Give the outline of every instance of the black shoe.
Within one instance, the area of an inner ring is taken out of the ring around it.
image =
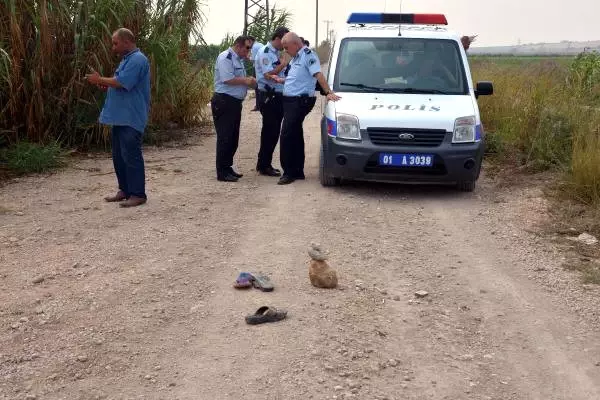
[[[231,169],[229,173],[233,176],[237,178],[238,178],[238,179],[243,177],[243,174],[240,174],[236,172],[232,169]]]
[[[239,178],[231,174],[228,174],[223,176],[218,176],[217,179],[218,181],[227,182],[237,182]]]
[[[278,185],[285,185],[293,183],[296,179],[289,176],[283,175],[278,182]]]
[[[268,168],[262,168],[258,169],[258,172],[262,175],[274,177],[278,177],[281,176],[281,172],[271,167],[266,167]]]
[[[273,166],[269,166],[263,169],[271,169],[278,173],[281,173],[281,170],[277,168],[271,167]],[[257,165],[256,170],[256,171],[260,172],[263,168],[262,168]]]

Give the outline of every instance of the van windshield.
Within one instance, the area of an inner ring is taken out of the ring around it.
[[[393,37],[391,38],[344,38],[340,46],[334,83],[334,90],[338,92],[357,92],[424,93],[454,95],[468,95],[468,86],[458,42],[450,40]]]

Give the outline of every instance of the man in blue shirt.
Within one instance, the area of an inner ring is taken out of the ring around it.
[[[146,203],[144,159],[142,153],[142,142],[143,134],[147,124],[150,107],[150,67],[147,57],[136,47],[134,34],[126,28],[120,28],[112,35],[112,50],[122,58],[120,63],[113,77],[101,77],[99,73],[95,71],[86,75],[87,82],[107,91],[106,100],[99,119],[100,123],[112,126],[112,157],[119,188],[116,195],[104,199],[109,202],[120,202],[121,207],[134,207]]]
[[[283,174],[278,184],[282,185],[289,184],[298,179],[305,179],[304,166],[305,158],[304,149],[303,124],[305,118],[312,110],[316,102],[315,91],[317,81],[323,90],[328,100],[336,101],[341,98],[333,93],[321,71],[319,58],[316,53],[305,46],[301,38],[294,32],[290,32],[283,37],[283,46],[288,54],[293,57],[289,64],[289,70],[285,79],[283,94],[284,117],[280,141],[280,152]]]
[[[216,163],[217,180],[227,182],[237,182],[243,175],[233,171],[233,159],[238,147],[242,108],[242,103],[246,96],[248,88],[256,88],[256,79],[252,77],[247,77],[245,67],[242,60],[247,59],[251,49],[251,40],[245,36],[239,36],[234,42],[232,47],[219,54],[215,63],[214,78],[214,93],[210,103],[217,136]]]
[[[254,62],[258,85],[258,99],[259,109],[263,118],[260,147],[256,169],[260,174],[268,176],[280,176],[282,172],[272,167],[272,157],[279,138],[283,116],[283,93],[284,71],[285,66],[280,59],[280,52],[283,48],[282,42],[283,36],[290,31],[286,27],[279,27],[273,34],[270,41],[257,55]]]

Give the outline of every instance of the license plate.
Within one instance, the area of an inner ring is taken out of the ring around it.
[[[407,167],[432,167],[434,162],[434,155],[426,154],[409,154],[387,153],[380,153],[379,158],[379,164],[384,166]]]

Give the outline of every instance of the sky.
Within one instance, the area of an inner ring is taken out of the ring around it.
[[[402,11],[412,13],[442,13],[446,15],[451,29],[461,34],[472,35],[479,35],[473,46],[487,46],[508,45],[545,42],[600,40],[600,24],[598,20],[600,12],[600,0],[571,0],[567,1],[549,0],[402,0]],[[339,32],[345,30],[345,22],[350,12],[399,12],[401,0],[319,0],[319,41],[324,40],[326,33],[326,20],[334,21],[329,27]],[[203,0],[206,5],[203,9],[208,21],[204,29],[204,38],[209,43],[219,43],[228,32],[238,34],[243,31],[244,11],[244,0]],[[315,12],[316,0],[270,0],[270,7],[287,8],[293,15],[291,28],[314,44],[315,40]]]

